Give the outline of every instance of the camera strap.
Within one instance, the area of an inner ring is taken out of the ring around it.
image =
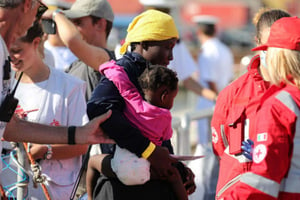
[[[11,94],[13,97],[15,93],[18,85],[22,77],[23,73],[22,71],[19,77],[15,87],[14,88],[11,93]]]

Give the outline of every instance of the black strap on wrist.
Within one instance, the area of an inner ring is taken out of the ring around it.
[[[73,145],[76,144],[75,141],[75,134],[76,126],[71,126],[69,127],[68,128],[68,143],[69,145]]]

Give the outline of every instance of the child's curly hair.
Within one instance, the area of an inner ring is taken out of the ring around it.
[[[164,66],[158,65],[150,65],[150,66],[146,68],[139,78],[138,80],[141,88],[144,90],[150,90],[155,91],[163,85],[168,86],[171,91],[176,90],[178,86],[178,82],[177,73],[174,71]]]

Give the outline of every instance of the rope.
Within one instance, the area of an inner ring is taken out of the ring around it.
[[[1,184],[0,185],[0,190],[1,196],[0,197],[4,200],[8,200],[8,199],[3,188]]]
[[[13,194],[15,190],[17,190],[18,187],[27,187],[27,186],[29,182],[29,178],[28,174],[24,168],[23,167],[18,161],[15,157],[16,155],[16,150],[12,150],[8,155],[5,155],[1,156],[1,161],[2,161],[4,165],[2,169],[2,173],[6,173],[5,170],[8,170],[16,174],[18,178],[19,177],[21,177],[23,179],[18,182],[10,184],[3,186],[2,184],[2,188],[4,192],[4,195],[2,195],[8,199],[15,198],[14,194]],[[20,173],[10,166],[13,163],[21,170]],[[9,162],[4,161],[6,160],[4,159],[10,157]]]
[[[51,200],[51,198],[46,186],[44,183],[46,179],[46,177],[41,174],[41,170],[39,165],[33,158],[29,151],[26,151],[31,164],[31,168],[34,174],[33,177],[33,179],[35,186],[39,183],[40,184],[42,188],[44,193],[47,200]],[[23,143],[25,149],[28,149],[28,147],[27,143]]]

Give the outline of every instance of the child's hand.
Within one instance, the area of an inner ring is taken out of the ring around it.
[[[196,188],[196,186],[194,180],[195,176],[191,169],[187,167],[186,168],[187,174],[186,178],[186,182],[184,184],[185,187],[188,195],[189,195],[195,192]]]

